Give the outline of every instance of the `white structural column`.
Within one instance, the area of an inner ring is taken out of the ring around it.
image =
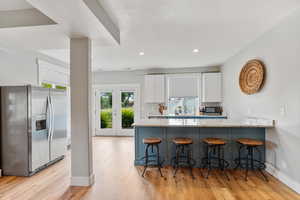
[[[91,118],[90,104],[91,84],[91,42],[89,38],[72,38],[70,44],[70,74],[71,96],[71,186],[88,186],[94,183],[93,165],[92,156],[92,147]]]

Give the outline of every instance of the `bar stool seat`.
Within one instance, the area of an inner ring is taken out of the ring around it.
[[[262,146],[264,143],[262,141],[258,140],[245,138],[241,138],[241,139],[236,140],[237,142],[243,145],[252,146]]]
[[[163,141],[159,138],[144,138],[143,141],[144,144],[159,144]]]
[[[145,160],[145,164],[144,169],[142,173],[142,177],[144,177],[145,172],[148,167],[157,167],[162,178],[163,176],[161,171],[163,160],[160,156],[159,144],[163,141],[159,138],[145,138],[144,137],[143,142],[146,145],[145,150],[145,156],[141,158],[141,160]],[[149,152],[149,149],[151,149],[151,152]]]
[[[173,143],[177,144],[178,145],[186,145],[193,144],[193,143],[192,139],[188,138],[175,138],[174,140],[173,138]]]
[[[251,170],[258,170],[262,175],[266,181],[268,181],[268,177],[264,174],[262,170],[266,168],[265,164],[261,161],[261,152],[258,147],[263,146],[264,142],[259,140],[247,138],[241,138],[236,140],[236,141],[240,146],[238,152],[238,158],[235,159],[236,165],[235,169],[240,168],[245,169],[245,179],[247,182],[248,176],[248,171]],[[255,159],[254,156],[255,151],[256,153],[257,151],[259,158],[260,159]],[[242,157],[242,150],[245,149],[246,153]]]
[[[202,140],[204,141],[203,142],[208,144],[211,145],[225,145],[227,142],[225,140],[218,138],[206,138]]]

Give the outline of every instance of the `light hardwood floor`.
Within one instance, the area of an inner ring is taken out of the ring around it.
[[[172,168],[163,169],[164,178],[160,178],[157,169],[150,169],[146,174],[145,178],[140,177],[141,168],[136,168],[133,166],[134,148],[133,138],[126,138],[96,137],[94,140],[94,169],[96,180],[94,187],[87,188],[69,187],[70,181],[70,157],[54,165],[30,178],[10,177],[4,177],[0,178],[0,200],[65,200],[69,199],[96,200],[178,200],[184,199],[189,200],[199,199],[208,200],[295,200],[300,200],[300,196],[274,178],[269,176],[270,181],[268,183],[262,180],[259,174],[250,173],[249,182],[245,182],[241,172],[230,172],[229,174],[231,181],[227,181],[223,176],[215,171],[208,180],[204,179],[201,175],[199,169],[194,169],[195,181],[190,177],[188,171],[184,170],[179,171],[177,178],[172,178]]]

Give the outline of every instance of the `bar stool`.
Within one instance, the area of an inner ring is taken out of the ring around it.
[[[145,156],[141,159],[145,159],[145,164],[144,169],[142,175],[143,178],[145,173],[148,167],[157,167],[160,173],[161,177],[163,177],[161,170],[163,161],[161,160],[159,152],[159,144],[163,141],[159,138],[145,138],[144,137],[143,142],[146,146],[145,151]],[[149,148],[151,148],[151,155],[149,152]],[[155,154],[154,147],[156,148],[156,152]],[[152,158],[154,159],[151,159]]]
[[[173,141],[174,145],[175,143],[175,148],[176,156],[172,158],[173,166],[175,170],[173,176],[175,177],[179,167],[187,167],[190,169],[190,173],[193,179],[194,177],[192,172],[192,168],[195,164],[196,163],[194,159],[192,159],[192,153],[190,145],[194,143],[193,142],[191,138],[174,138]]]
[[[268,182],[268,180],[267,176],[263,173],[262,169],[263,171],[266,167],[265,165],[261,160],[261,152],[258,148],[259,146],[263,146],[265,142],[258,140],[245,138],[242,138],[235,141],[240,145],[238,152],[238,158],[235,159],[236,165],[235,169],[240,168],[245,169],[245,181],[247,181],[249,168],[251,171],[258,170],[262,175],[267,182]],[[246,149],[247,151],[246,157],[241,157],[242,149]],[[258,160],[254,158],[254,151],[255,149],[258,154],[259,158]]]
[[[222,170],[224,175],[227,179],[228,180],[230,180],[225,170],[229,166],[229,162],[224,159],[224,146],[225,146],[227,142],[225,140],[218,138],[207,138],[203,139],[203,141],[206,145],[206,158],[205,156],[202,160],[203,165],[204,163],[204,168],[206,168],[208,169],[206,177],[207,179],[209,176],[209,174],[212,168],[216,168]],[[217,164],[216,162],[217,160]]]

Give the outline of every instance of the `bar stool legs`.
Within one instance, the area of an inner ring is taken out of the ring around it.
[[[147,144],[145,152],[145,157],[144,155],[145,160],[145,164],[144,169],[142,175],[143,178],[144,176],[144,175],[148,166],[148,154],[149,156],[148,152],[148,148],[151,146]]]
[[[180,166],[184,165],[186,164],[189,169],[191,177],[194,179],[194,176],[192,171],[193,165],[193,163],[192,158],[190,145],[184,145],[180,144],[182,145],[176,145],[176,151],[175,149],[176,155],[174,159],[174,169],[173,177],[176,177],[177,172]]]
[[[265,169],[265,165],[262,161],[261,163],[261,153],[259,149],[256,147],[263,145],[263,143],[259,141],[248,139],[240,139],[236,141],[240,144],[238,152],[238,158],[235,159],[236,165],[235,169],[240,168],[245,169],[245,181],[249,180],[248,179],[248,176],[249,170],[253,170],[252,171],[256,170],[260,172],[260,173],[267,182],[268,182],[268,180],[267,176],[263,173],[263,169]],[[257,151],[259,156],[259,160],[256,160],[254,157],[254,150],[256,150]],[[241,153],[244,148],[246,151],[246,155],[245,157],[241,157]]]
[[[206,148],[206,152],[207,154],[205,158],[203,158],[204,168],[207,168],[207,173],[205,177],[206,178],[208,179],[210,173],[213,168],[217,168],[221,170],[223,174],[226,178],[228,180],[230,180],[227,174],[225,169],[229,166],[229,164],[224,158],[224,152],[223,145],[207,145]],[[217,161],[217,165],[214,165],[213,160]]]
[[[207,171],[206,178],[208,178],[212,168],[216,168],[220,169],[223,173],[227,180],[230,180],[227,174],[225,169],[228,168],[229,164],[224,158],[224,148],[222,148],[226,145],[226,141],[222,139],[218,138],[207,138],[203,140],[204,144],[206,144],[206,150],[205,148],[206,154],[206,158],[205,156],[202,160],[203,165],[204,163],[204,168],[207,168]]]
[[[162,164],[160,160],[159,148],[158,144],[147,144],[145,152],[145,157],[144,155],[145,160],[145,164],[144,169],[142,173],[142,177],[144,177],[144,175],[148,167],[151,166],[157,167],[159,172],[161,176],[162,177],[163,177],[162,170],[161,172]],[[157,151],[156,155],[149,155],[149,149],[151,146],[152,154],[154,153],[154,149],[153,148],[155,147]],[[155,157],[155,160],[150,160],[151,157]]]
[[[145,160],[145,163],[144,168],[142,174],[142,176],[143,178],[148,167],[157,167],[162,178],[163,176],[162,172],[161,170],[163,161],[161,160],[160,155],[159,144],[161,143],[161,139],[157,138],[145,138],[143,141],[143,142],[146,146],[145,150],[145,154],[143,158],[141,158]],[[149,148],[151,148],[151,155],[149,152]],[[156,152],[154,150],[155,148]]]
[[[181,167],[188,167],[192,178],[194,179],[193,170],[194,169],[192,169],[196,162],[192,158],[192,153],[191,146],[193,143],[192,139],[190,138],[176,138],[172,140],[175,145],[175,157],[172,158],[173,166],[174,168],[174,172],[173,177],[176,177],[177,172],[180,166]]]
[[[161,167],[162,162],[161,164],[160,159],[160,155],[159,148],[158,144],[156,144],[157,152],[157,164],[159,172],[162,178],[163,176],[161,169],[162,165]]]

